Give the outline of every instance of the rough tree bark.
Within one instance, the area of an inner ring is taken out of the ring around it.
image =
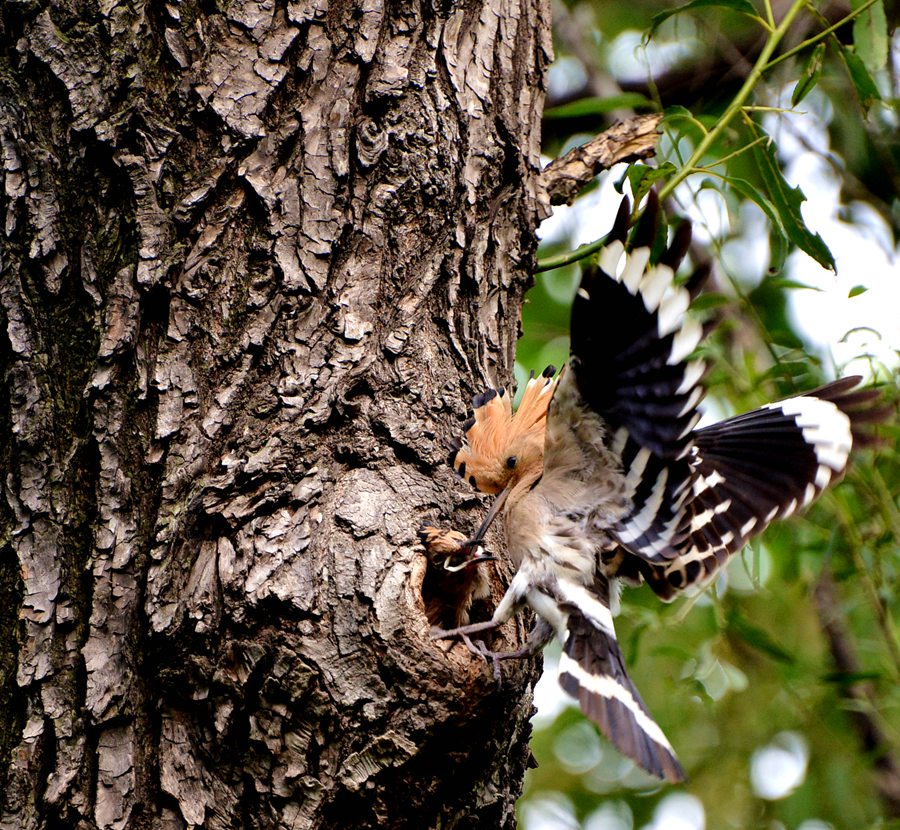
[[[422,517],[478,517],[478,502],[442,464],[474,390],[510,378],[519,307],[533,261],[535,224],[547,204],[536,178],[544,71],[550,51],[546,0],[384,3],[317,0],[137,3],[26,0],[1,10],[0,125],[4,170],[0,336],[0,792],[0,828],[153,828],[510,827],[526,763],[534,665],[507,666],[502,688],[460,646],[447,653],[428,639],[420,589],[425,564],[415,536]]]

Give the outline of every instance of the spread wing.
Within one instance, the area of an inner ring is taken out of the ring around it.
[[[619,461],[626,481],[626,510],[612,529],[619,542],[631,552],[652,563],[664,563],[678,555],[679,534],[683,532],[683,510],[693,473],[691,463],[692,431],[700,417],[696,408],[704,392],[699,384],[705,369],[703,362],[689,360],[703,333],[701,324],[685,314],[693,296],[705,280],[709,270],[701,269],[683,286],[672,280],[690,240],[690,225],[681,225],[670,244],[657,258],[652,253],[659,230],[658,204],[652,196],[630,244],[626,245],[629,206],[626,199],[596,265],[587,267],[572,307],[570,368],[577,392],[587,408],[601,418],[606,432],[605,443]]]
[[[691,456],[693,476],[684,515],[684,538],[678,543],[679,555],[668,565],[647,570],[644,575],[655,591],[668,600],[685,587],[709,580],[749,539],[763,531],[772,521],[788,517],[817,498],[829,484],[837,482],[845,472],[853,442],[866,438],[865,427],[886,417],[877,390],[856,388],[862,378],[849,376],[815,390],[774,403],[696,431]]]
[[[572,380],[562,380],[558,395],[565,393],[599,418],[605,433],[603,442],[625,476],[625,509],[611,528],[613,542],[646,563],[637,567],[663,597],[712,575],[734,553],[775,519],[783,518],[816,499],[823,489],[843,476],[855,436],[858,440],[866,425],[887,417],[876,390],[856,390],[860,377],[845,378],[817,390],[696,430],[704,364],[689,358],[702,336],[702,326],[686,314],[691,300],[706,278],[706,270],[695,273],[683,286],[673,283],[674,272],[687,247],[690,233],[682,227],[658,258],[651,252],[660,248],[656,202],[651,199],[629,245],[625,243],[628,219],[626,202],[597,264],[586,269],[572,309]],[[555,430],[552,404],[547,437]]]

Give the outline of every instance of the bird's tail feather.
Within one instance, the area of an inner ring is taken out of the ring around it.
[[[578,700],[583,713],[596,724],[616,748],[648,773],[671,782],[683,781],[685,776],[672,748],[661,729],[653,719],[626,671],[622,654],[614,634],[574,606],[569,606],[567,631],[559,666],[559,682],[564,690]]]

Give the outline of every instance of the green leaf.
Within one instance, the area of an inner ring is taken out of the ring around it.
[[[653,647],[652,652],[653,656],[675,658],[681,661],[688,661],[694,657],[693,652],[688,649],[670,644]],[[633,655],[629,655],[626,663],[630,664],[636,663],[636,659]]]
[[[605,114],[617,109],[639,109],[652,108],[656,105],[640,93],[624,93],[603,98],[597,97],[585,98],[545,110],[543,116],[549,119],[559,119],[583,117]]]
[[[616,189],[621,193],[621,186],[626,177],[630,184],[635,206],[643,199],[656,182],[664,180],[676,172],[675,166],[670,162],[666,162],[657,167],[652,168],[642,164],[634,164],[629,166],[623,177],[616,185]]]
[[[730,9],[758,19],[759,16],[754,6],[747,0],[692,0],[685,4],[659,13],[653,16],[650,28],[645,36],[645,42],[661,24],[671,16],[693,9],[712,6]]]
[[[815,86],[822,72],[824,55],[826,47],[825,43],[820,43],[813,51],[805,69],[803,74],[796,85],[791,100],[792,106],[796,107]]]
[[[860,295],[864,293],[868,290],[868,287],[863,285],[857,285],[850,289],[848,294],[848,298],[852,298]]]
[[[879,0],[854,20],[853,27],[853,40],[859,57],[870,73],[875,73],[885,68],[888,60],[889,43],[887,22],[883,0]],[[865,0],[851,0],[851,6],[854,10],[862,6]]]
[[[867,113],[872,104],[877,101],[882,99],[874,81],[862,60],[852,47],[842,47],[841,53],[847,67],[850,78],[855,88],[864,112]]]
[[[680,124],[684,122],[695,131],[700,134],[705,134],[706,126],[702,124],[703,115],[696,115],[684,107],[679,105],[673,105],[665,108],[664,112],[663,127],[669,127],[674,128],[674,124]],[[684,125],[680,129],[685,130]]]
[[[867,682],[877,680],[881,680],[884,676],[883,672],[873,671],[858,671],[856,672],[832,672],[824,675],[822,679],[826,682],[837,684],[843,686],[850,686],[862,682]]]
[[[701,311],[730,304],[734,299],[721,293],[713,292],[703,292],[694,299],[691,303],[691,309],[694,311]]]
[[[777,214],[781,228],[786,236],[791,242],[823,266],[835,272],[836,268],[833,256],[821,236],[810,231],[803,220],[800,205],[807,199],[799,187],[792,188],[785,179],[778,164],[772,141],[755,144],[752,151],[769,200]]]
[[[695,119],[695,116],[690,110],[683,106],[679,105],[673,105],[666,108],[664,114],[664,123],[670,120],[685,119],[692,121]]]
[[[797,290],[797,289],[806,290],[821,291],[822,289],[814,286],[810,286],[795,280],[781,277],[776,277],[768,280],[769,286],[775,288]]]

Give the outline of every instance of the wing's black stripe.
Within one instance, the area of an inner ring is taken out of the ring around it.
[[[686,445],[685,433],[691,425],[694,413],[689,405],[693,388],[678,392],[683,382],[687,364],[680,362],[673,367],[668,364],[674,339],[672,335],[658,336],[658,315],[646,309],[639,293],[632,295],[625,286],[594,266],[592,271],[587,271],[580,291],[573,304],[571,333],[573,365],[579,389],[586,403],[614,428],[624,426],[636,441],[662,457],[678,458]]]
[[[687,461],[666,461],[654,455],[650,455],[630,497],[630,510],[614,527],[614,531],[628,549],[649,561],[660,562],[676,556],[678,551],[675,543],[684,535],[676,519],[684,499],[678,496],[690,478],[691,471]],[[627,482],[637,455],[642,448],[629,436],[622,453],[623,469]],[[666,477],[662,495],[653,514],[646,518],[641,513],[651,499],[658,496],[656,490],[660,477],[665,470]],[[640,519],[647,526],[639,532],[633,523]]]

